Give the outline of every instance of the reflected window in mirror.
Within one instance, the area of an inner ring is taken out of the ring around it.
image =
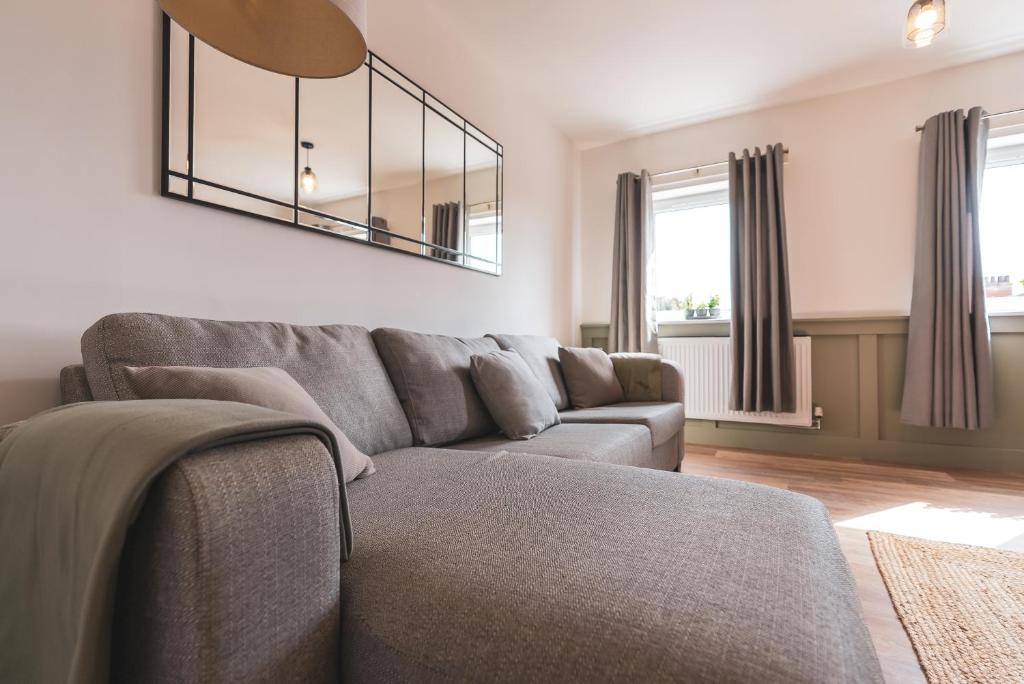
[[[500,189],[499,172],[499,157],[496,144],[492,147],[492,141],[466,135],[466,164],[465,183],[466,203],[469,208],[466,225],[467,241],[467,266],[497,274],[500,219],[498,197]]]

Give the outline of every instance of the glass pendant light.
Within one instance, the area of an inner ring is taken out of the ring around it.
[[[908,13],[904,34],[905,40],[905,46],[915,48],[925,47],[933,43],[936,38],[946,27],[946,13],[945,0],[915,0]]]
[[[306,150],[306,165],[304,169],[301,173],[299,179],[300,186],[305,193],[309,194],[314,192],[318,186],[318,181],[316,175],[309,165],[309,151],[314,148],[314,143],[307,141],[303,141],[299,144]]]

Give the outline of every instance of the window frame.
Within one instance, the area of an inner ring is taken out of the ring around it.
[[[658,214],[729,205],[729,185],[727,173],[707,174],[691,173],[690,177],[665,183],[655,184],[652,188],[652,199],[656,231]],[[655,308],[655,317],[659,325],[687,325],[730,324],[732,315],[731,308],[722,310],[717,318],[686,318],[684,309],[660,310]],[[655,300],[664,295],[656,292],[651,294]],[[727,266],[731,274],[731,261]],[[658,247],[656,240],[655,250],[657,253]]]
[[[994,169],[1016,166],[1024,166],[1024,125],[1008,127],[1005,131],[993,132],[989,139],[987,144],[985,174]],[[1005,297],[990,297],[986,295],[986,311],[989,316],[1024,316],[1024,294],[1012,298],[1019,299],[1015,307],[1007,306],[1002,303]],[[980,216],[981,220],[981,231],[984,232],[985,216],[983,211]],[[981,204],[983,208],[984,200],[985,184],[983,180]],[[985,271],[983,261],[982,266],[982,273],[983,281],[988,275]],[[1011,289],[1014,286],[1011,273]]]

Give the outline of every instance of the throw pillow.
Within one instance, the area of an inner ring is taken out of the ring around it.
[[[135,394],[142,399],[202,399],[239,402],[295,414],[320,423],[333,433],[337,442],[345,483],[374,473],[375,469],[371,459],[357,449],[303,388],[284,369],[269,367],[241,368],[222,368],[175,366],[152,366],[148,367],[125,367],[125,375]]]
[[[475,387],[501,431],[510,439],[530,439],[549,427],[560,423],[558,412],[552,399],[520,354],[514,351],[495,351],[471,356],[470,372]]]
[[[624,393],[616,375],[612,361],[606,352],[597,348],[563,348],[559,348],[559,358],[572,404],[577,408],[590,408],[624,401]]]
[[[661,355],[646,353],[615,353],[610,355],[616,375],[624,391],[625,401],[630,402],[649,402],[662,400]]]

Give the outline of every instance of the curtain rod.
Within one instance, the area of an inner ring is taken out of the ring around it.
[[[654,178],[669,175],[673,175],[686,172],[693,172],[697,175],[700,175],[701,170],[718,166],[722,166],[728,164],[728,160],[724,161],[671,170],[650,174],[650,178]],[[788,157],[789,152],[789,148],[783,148],[784,157]]]
[[[981,117],[983,119],[987,119],[1009,115],[1015,114],[1024,113],[1024,108],[1017,108],[1019,109],[1010,110],[993,114],[986,114]],[[915,127],[915,132],[920,132],[924,129],[924,125],[919,125]]]

